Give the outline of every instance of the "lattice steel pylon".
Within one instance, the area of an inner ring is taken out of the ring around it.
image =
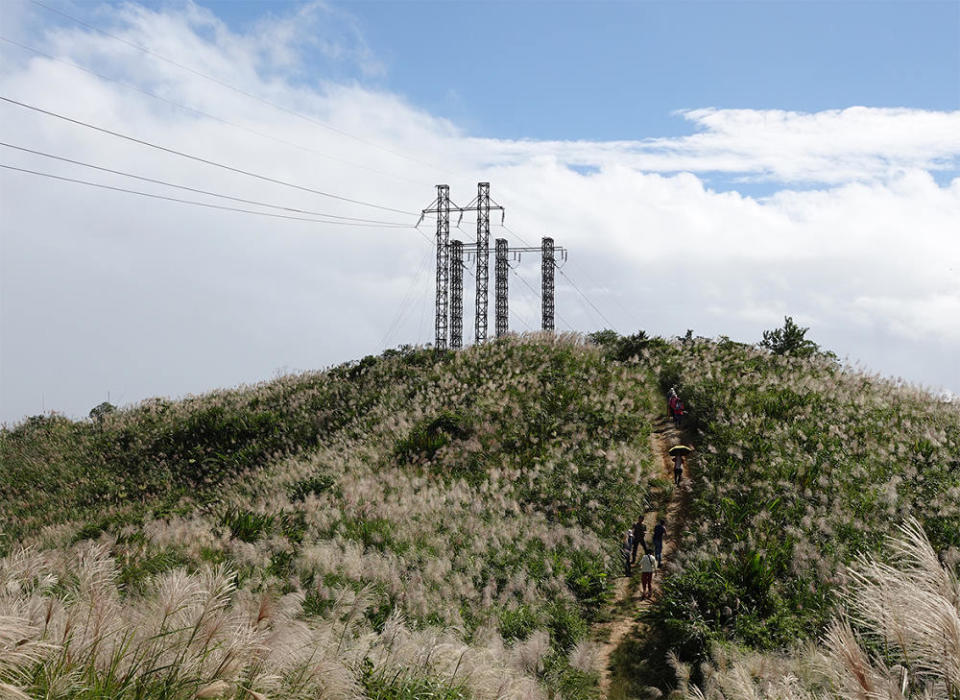
[[[421,214],[421,221],[426,214],[435,212],[437,216],[436,237],[436,290],[435,313],[435,349],[444,351],[447,347],[449,284],[449,217],[451,206],[448,185],[436,185],[437,197]]]
[[[503,207],[490,200],[490,186],[488,182],[479,182],[477,197],[464,207],[460,209],[461,214],[475,206],[477,221],[476,262],[476,289],[475,344],[483,344],[487,338],[488,316],[489,251],[490,210],[497,210],[503,211]]]
[[[506,239],[498,238],[495,242],[495,337],[500,338],[508,332],[508,274],[509,270],[508,255],[508,243]]]
[[[450,272],[450,348],[456,350],[462,348],[463,313],[463,242],[453,239],[450,243],[450,254],[449,258]]]
[[[489,214],[490,210],[489,183],[482,182],[478,184],[476,209],[477,225],[476,260],[476,292],[475,343],[479,345],[486,341],[488,320],[488,281],[489,273],[488,268],[489,258]]]
[[[542,237],[542,330],[553,332],[555,328],[555,293],[554,289],[555,273],[554,240],[550,237]]]

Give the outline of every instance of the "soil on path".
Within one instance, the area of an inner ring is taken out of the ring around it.
[[[662,555],[663,566],[668,568],[684,522],[689,490],[689,478],[693,459],[689,456],[683,480],[679,489],[673,486],[673,461],[667,450],[674,445],[685,443],[685,433],[675,427],[668,417],[662,417],[651,435],[651,452],[660,462],[662,478],[667,487],[654,489],[650,496],[653,508],[644,514],[644,522],[647,527],[648,541],[659,516],[665,518],[667,529]],[[616,580],[614,599],[610,612],[611,620],[595,626],[595,638],[600,642],[599,662],[602,669],[601,690],[604,698],[618,698],[621,694],[617,692],[617,679],[610,663],[615,650],[626,640],[642,634],[643,626],[637,619],[641,612],[652,603],[650,599],[642,599],[639,570],[635,565],[631,577],[621,576]],[[659,595],[661,578],[668,569],[662,567],[653,577],[653,598]]]

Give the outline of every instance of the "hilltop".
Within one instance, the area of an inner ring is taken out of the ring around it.
[[[237,698],[247,689],[270,696],[473,697],[535,697],[549,691],[585,698],[597,684],[586,639],[591,622],[605,603],[617,536],[648,489],[650,392],[642,372],[605,361],[599,351],[571,338],[516,338],[456,354],[410,349],[315,373],[175,402],[154,401],[79,423],[57,418],[28,421],[3,434],[2,524],[8,556],[0,570],[2,611],[23,619],[23,637],[63,642],[64,651],[40,650],[22,662],[24,687],[65,697],[92,697],[107,690],[116,697],[190,697],[222,679]],[[59,600],[50,618],[38,612],[49,600]],[[131,625],[119,640],[115,623]]]
[[[455,353],[406,348],[334,368],[178,401],[154,400],[82,421],[40,416],[1,432],[0,516],[0,682],[34,695],[59,698],[328,697],[598,697],[596,624],[611,617],[620,535],[638,513],[656,511],[672,493],[650,438],[664,411],[662,396],[673,385],[685,396],[691,419],[686,434],[698,447],[682,525],[659,597],[615,655],[618,693],[631,698],[674,686],[688,675],[700,685],[720,678],[735,652],[799,657],[797,641],[820,639],[846,604],[847,566],[862,554],[884,557],[896,526],[914,519],[947,569],[956,572],[960,553],[960,409],[918,389],[846,369],[825,352],[790,353],[707,339],[664,340],[604,333],[586,338],[544,335],[513,337]],[[941,688],[921,673],[907,689]]]

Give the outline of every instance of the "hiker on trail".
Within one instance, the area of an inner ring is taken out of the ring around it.
[[[679,398],[675,390],[672,386],[668,395],[668,401],[669,415],[671,419],[675,421],[675,413],[676,405],[679,400]]]
[[[673,410],[673,415],[674,423],[676,428],[681,428],[681,421],[684,414],[684,405],[682,401],[679,397],[676,397]]]
[[[622,555],[624,563],[625,576],[630,577],[631,575],[631,553],[633,546],[633,533],[632,529],[628,529],[625,533],[622,549]]]
[[[656,558],[648,552],[642,557],[640,564],[642,590],[641,595],[641,599],[652,596],[652,580],[653,574],[658,566]]]
[[[660,519],[653,531],[653,535],[654,553],[658,566],[662,564],[662,559],[663,539],[666,531],[664,519]]]
[[[637,521],[632,528],[632,534],[633,538],[632,547],[632,562],[636,562],[638,546],[642,545],[644,553],[648,552],[645,540],[646,527],[643,521],[642,515],[638,515]]]
[[[683,476],[683,471],[685,463],[685,458],[682,452],[674,455],[673,459],[674,463],[674,471],[675,485],[679,486]]]

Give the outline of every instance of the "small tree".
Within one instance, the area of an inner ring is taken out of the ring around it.
[[[643,351],[652,342],[644,330],[639,330],[634,334],[621,338],[618,344],[618,359],[621,361],[626,361],[635,356],[639,356]]]
[[[763,332],[763,339],[759,345],[768,349],[775,354],[782,355],[789,355],[799,357],[808,357],[819,351],[819,346],[811,340],[807,339],[805,335],[809,329],[800,327],[793,321],[792,317],[786,316],[783,328]]]
[[[115,411],[116,407],[108,402],[103,402],[90,410],[89,415],[90,418],[95,421],[102,427],[103,422],[106,415]]]
[[[616,331],[609,329],[604,329],[588,334],[587,338],[594,344],[603,347],[612,346],[620,340],[620,337]]]

